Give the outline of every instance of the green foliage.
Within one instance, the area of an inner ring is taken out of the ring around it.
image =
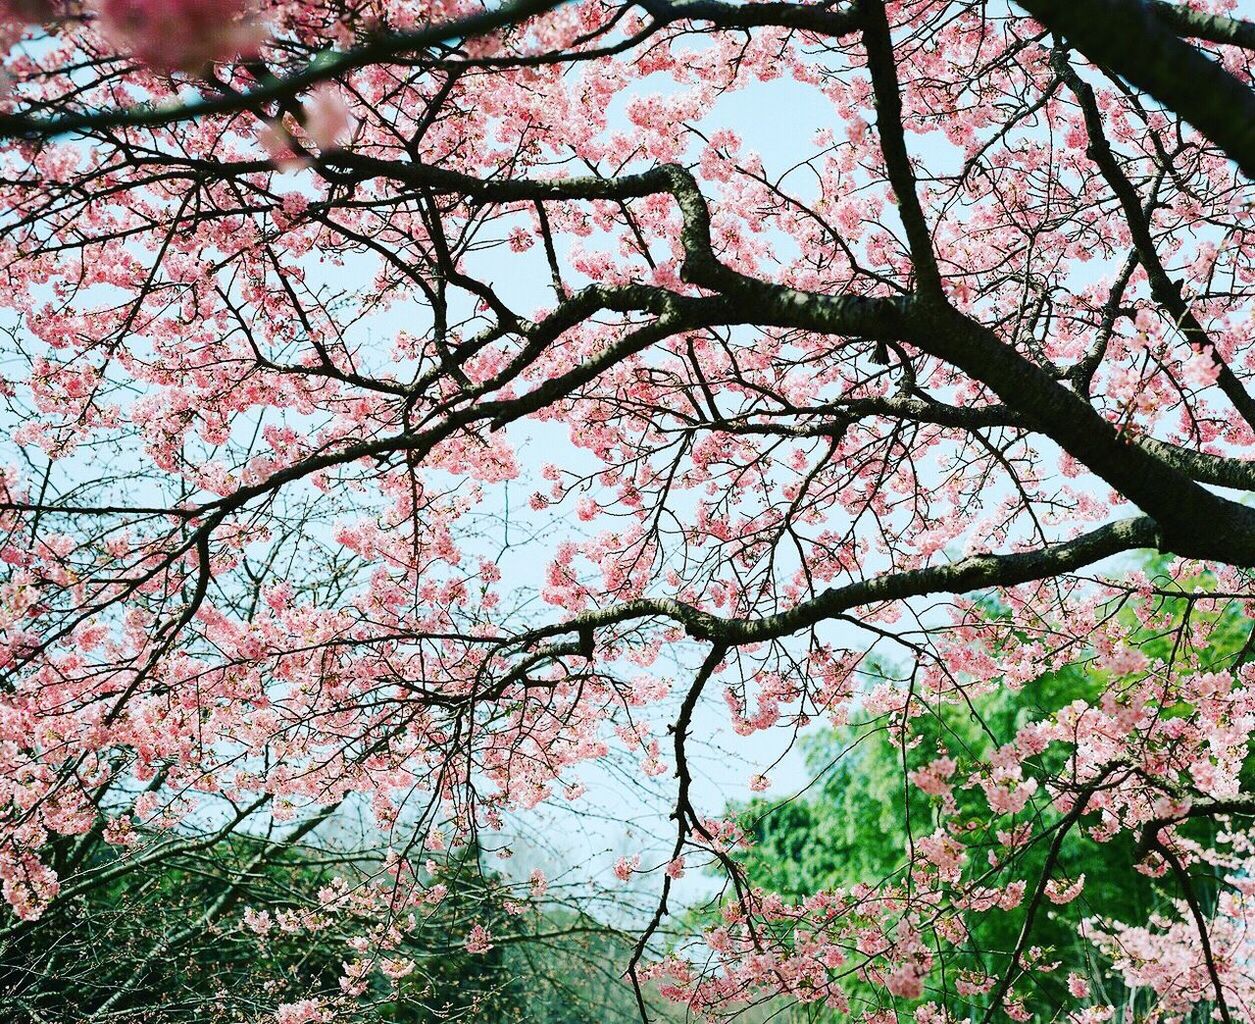
[[[206,849],[134,864],[109,881],[57,905],[39,922],[10,924],[0,935],[0,1019],[18,1024],[75,1024],[101,1018],[115,1024],[233,1024],[273,1019],[273,1009],[281,1003],[338,996],[353,922],[332,917],[326,927],[287,931],[275,926],[264,940],[241,924],[244,907],[271,912],[316,910],[319,890],[337,878],[358,878],[369,865],[305,847],[273,847],[258,861],[259,842],[238,836],[222,839]],[[631,1020],[636,1016],[634,997],[618,974],[631,951],[628,940],[576,913],[508,915],[502,908],[502,878],[482,869],[476,849],[463,850],[441,867],[439,880],[449,892],[388,955],[414,960],[415,970],[393,987],[377,969],[352,1010],[337,1013],[336,1024],[434,1024],[445,1021],[546,1024]],[[123,865],[115,848],[97,842],[85,870],[103,877]],[[469,954],[462,941],[472,922],[485,925],[495,937],[492,950]]]
[[[965,778],[1026,723],[1046,719],[1072,701],[1096,702],[1103,693],[1120,690],[1121,680],[1095,665],[1090,654],[1078,652],[1078,661],[1042,675],[1017,691],[1005,686],[972,698],[967,706],[938,702],[912,721],[906,739],[884,720],[868,720],[805,739],[805,760],[816,781],[804,794],[785,802],[759,798],[733,810],[752,839],[752,846],[737,855],[753,883],[789,897],[901,877],[908,864],[912,839],[932,833],[940,821],[939,801],[906,783],[907,773],[926,765],[943,752],[957,761],[956,781]],[[1135,838],[1127,834],[1099,844],[1083,829],[1071,829],[1062,843],[1056,877],[1087,877],[1082,896],[1064,907],[1047,904],[1034,922],[1031,944],[1051,954],[1067,952],[1072,963],[1092,962],[1095,953],[1078,935],[1080,921],[1094,917],[1142,923],[1167,894],[1163,884],[1133,870]],[[1115,610],[1142,654],[1184,671],[1230,669],[1249,656],[1252,624],[1233,603],[1216,610],[1184,597],[1156,597],[1150,609],[1127,604]],[[968,915],[970,942],[947,958],[949,970],[958,965],[995,973],[1005,968],[1025,922],[1028,899],[1015,908]],[[955,785],[953,822],[989,820],[983,791]],[[1025,774],[1044,779],[1060,772],[1072,750],[1056,743],[1025,765]],[[1038,841],[1020,852],[1012,877],[1033,880],[1041,876],[1049,843]],[[1060,820],[1042,791],[1017,820],[1028,822],[1039,835]],[[1039,975],[1038,997],[1047,1005],[1063,1003],[1065,975]],[[985,850],[996,845],[993,833],[977,832],[964,837],[972,860],[981,867]],[[846,986],[857,1008],[861,996],[875,1002],[882,996],[852,976]],[[874,681],[903,677],[904,673],[883,662],[866,665]],[[1214,824],[1202,821],[1182,829],[1200,840]],[[1188,715],[1194,709],[1181,705],[1160,709],[1165,717]],[[1199,879],[1205,904],[1215,899],[1216,886]],[[1248,759],[1243,790],[1255,783],[1255,761]],[[1206,575],[1182,583],[1213,590],[1213,581]],[[991,618],[1001,617],[999,606],[989,601],[984,609]],[[823,1011],[807,1008],[804,1019],[826,1019]]]

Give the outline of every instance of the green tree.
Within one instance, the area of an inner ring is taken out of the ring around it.
[[[957,762],[957,777],[963,777],[1027,723],[1045,719],[1073,701],[1094,702],[1120,682],[1097,664],[1092,652],[1079,652],[1075,661],[1027,683],[1022,690],[1003,687],[973,698],[967,706],[939,702],[912,723],[908,745],[886,720],[868,718],[803,739],[806,763],[816,782],[793,800],[757,799],[734,809],[753,844],[736,855],[750,878],[771,890],[790,897],[900,876],[907,869],[913,839],[932,833],[939,817],[937,801],[906,781],[908,773],[924,766],[944,750]],[[1063,906],[1050,905],[1032,922],[1031,943],[1046,954],[1070,949],[1074,962],[1094,961],[1095,952],[1078,933],[1082,920],[1093,917],[1135,922],[1176,892],[1168,883],[1129,870],[1138,859],[1135,837],[1127,833],[1105,844],[1097,842],[1083,829],[1071,829],[1060,846],[1056,875],[1087,878],[1081,898]],[[1178,596],[1154,595],[1156,628],[1143,627],[1130,604],[1112,610],[1135,631],[1137,647],[1151,659],[1185,672],[1233,668],[1251,655],[1253,625],[1236,603],[1204,605],[1188,593],[1188,587]],[[970,941],[946,960],[949,966],[973,966],[995,974],[1005,964],[1024,927],[1027,901],[1013,909],[969,915]],[[1057,743],[1025,765],[1025,773],[1044,779],[1059,773],[1072,750]],[[959,820],[979,821],[985,813],[981,790],[954,787]],[[1023,850],[1017,873],[1028,878],[1040,877],[1051,844],[1039,841]],[[1047,830],[1061,819],[1043,792],[1024,812],[1036,832]],[[871,682],[904,681],[907,671],[884,660],[866,663]],[[1045,976],[1038,995],[1061,1004],[1066,975]],[[1215,878],[1202,877],[1195,882],[1202,904],[1211,910],[1218,890]],[[847,986],[853,999],[871,995],[871,987],[851,976]],[[1216,827],[1210,820],[1189,825],[1197,839]],[[1215,589],[1212,579],[1205,574],[1190,582],[1205,592]],[[1255,780],[1255,762],[1247,758],[1243,791]],[[1190,715],[1192,708],[1181,706],[1161,710],[1168,717]],[[824,1018],[824,1011],[809,1007],[796,1011],[807,1019]],[[1002,617],[1004,611],[989,601],[985,614]],[[976,856],[982,845],[978,836],[969,846]]]

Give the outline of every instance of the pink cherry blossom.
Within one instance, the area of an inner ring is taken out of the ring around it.
[[[208,62],[255,55],[266,37],[266,31],[251,0],[100,0],[101,29],[116,47],[130,52],[158,71],[195,71]]]
[[[465,946],[469,953],[480,955],[485,954],[493,948],[492,935],[483,925],[475,924],[471,928],[467,935]]]

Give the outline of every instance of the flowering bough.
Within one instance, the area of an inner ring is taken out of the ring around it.
[[[1137,839],[1128,866],[1160,877],[1167,902],[1153,921],[1093,921],[1088,933],[1130,985],[1154,988],[1163,1020],[1206,1002],[1222,1020],[1250,1018],[1249,891],[1249,644],[1222,666],[1200,660],[1217,625],[1251,612],[1255,538],[1251,325],[1255,27],[1230,2],[859,0],[850,4],[520,0],[502,5],[304,0],[4,3],[3,226],[7,459],[0,498],[0,870],[15,955],[53,946],[50,924],[91,887],[189,848],[269,836],[198,920],[155,941],[158,959],[235,913],[249,872],[333,820],[336,807],[366,807],[393,847],[368,885],[318,911],[361,919],[335,995],[257,993],[258,1012],[295,1023],[349,1013],[376,968],[398,985],[410,974],[397,932],[436,890],[424,858],[549,801],[597,801],[580,768],[625,755],[648,777],[675,776],[671,850],[660,864],[627,853],[613,874],[656,873],[658,900],[623,965],[647,1014],[643,980],[710,1016],[758,999],[823,1000],[844,1012],[853,976],[866,1020],[1112,1016],[1083,968],[1033,944],[1037,917],[1085,897],[1060,857],[1067,835]],[[695,798],[689,747],[707,705],[724,706],[737,735],[871,716],[898,738],[905,787],[936,802],[930,822],[910,822],[902,876],[786,901],[740,868],[741,830]],[[1026,718],[979,755],[939,749],[915,764],[923,718],[1001,687],[1024,693]],[[727,874],[726,922],[689,955],[659,958],[658,934],[689,863]],[[789,155],[753,152],[754,93],[788,85],[824,122]],[[1026,683],[1061,665],[1094,659],[1108,685],[1095,697],[1041,714]],[[971,916],[1023,907],[1014,948],[961,957]],[[912,666],[899,681],[863,688],[859,668],[873,647],[891,647]],[[20,963],[15,1011],[57,1017],[63,1010]],[[142,977],[130,973],[87,1012],[99,1020],[134,1000]],[[1138,576],[1127,554],[1145,549],[1176,557],[1164,580]],[[503,936],[468,918],[460,948],[487,956]],[[676,691],[652,668],[673,655],[701,667]],[[1044,976],[1068,977],[1069,1004],[1039,997]],[[510,577],[521,531],[538,579]],[[1223,897],[1203,899],[1195,876],[1206,867],[1222,878]],[[981,792],[978,817],[960,814],[955,790]],[[534,493],[525,513],[508,499],[518,480]],[[999,610],[965,595],[996,589]],[[1156,628],[1179,640],[1156,654]]]

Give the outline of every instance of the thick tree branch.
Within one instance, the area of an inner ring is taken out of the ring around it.
[[[1017,0],[1018,4],[1049,29],[1059,33],[1094,62],[1114,72],[1145,91],[1194,126],[1238,164],[1248,177],[1255,177],[1255,92],[1216,62],[1182,40],[1166,26],[1157,8],[1142,0]]]
[[[953,365],[987,386],[1030,427],[1045,434],[1160,523],[1164,549],[1187,557],[1215,558],[1235,565],[1255,565],[1255,510],[1211,493],[1185,473],[1123,435],[1084,399],[1002,340],[996,332],[942,302],[913,296],[877,297],[812,293],[759,280],[727,268],[712,250],[708,205],[691,173],[674,163],[615,179],[591,177],[549,181],[482,181],[436,168],[354,159],[350,162],[360,172],[403,179],[427,179],[481,202],[630,198],[669,191],[682,211],[683,279],[690,283],[721,294],[725,303],[719,312],[723,323],[799,328],[822,333],[904,342]]]
[[[1231,45],[1255,50],[1255,22],[1209,13],[1191,8],[1182,3],[1169,2],[1165,0],[1151,0],[1151,6],[1156,16],[1174,32],[1179,35],[1221,45]]]
[[[755,619],[723,618],[678,601],[662,598],[640,598],[576,616],[569,620],[522,634],[518,641],[526,644],[587,628],[603,628],[649,618],[671,620],[696,639],[730,647],[784,638],[858,608],[938,594],[964,594],[995,587],[1008,587],[1065,574],[1121,553],[1158,546],[1158,526],[1146,516],[1113,522],[1074,539],[1025,552],[974,555],[947,565],[888,573],[826,591],[783,612]]]
[[[899,212],[907,238],[920,294],[932,296],[941,294],[941,281],[932,247],[932,239],[918,196],[915,178],[906,146],[902,121],[902,105],[897,72],[897,63],[883,0],[859,0],[864,23],[864,36],[875,99],[877,129],[890,183],[897,198]]]
[[[860,13],[855,10],[834,11],[823,5],[770,2],[746,4],[734,4],[713,0],[680,0],[674,3],[663,0],[638,0],[638,4],[660,22],[667,23],[681,20],[692,21],[707,21],[720,30],[772,26],[802,30],[829,37],[842,37],[860,28]]]

